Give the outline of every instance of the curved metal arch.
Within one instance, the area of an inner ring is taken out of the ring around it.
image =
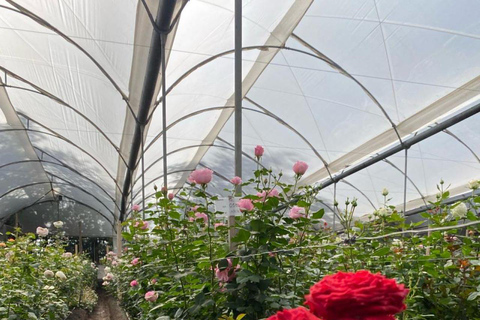
[[[397,127],[381,104],[369,90],[351,74],[333,60],[321,52],[301,38],[294,33],[292,33],[292,38],[296,39],[301,44],[307,48],[314,52],[317,57],[327,63],[333,68],[337,70],[342,74],[354,81],[380,109],[391,125],[395,132],[397,136],[400,143],[403,144],[403,142],[398,131]]]
[[[462,140],[456,135],[449,130],[447,129],[446,129],[442,131],[452,137],[468,149],[476,159],[480,164],[480,159],[478,155]]]
[[[58,162],[62,166],[68,169],[92,183],[104,192],[111,200],[115,202],[115,199],[112,197],[110,195],[103,187],[92,179],[83,174],[77,170],[71,167],[64,162],[55,157],[49,153],[45,151],[40,148],[33,146],[33,148],[37,150]],[[40,159],[44,162],[46,160]]]
[[[407,180],[412,184],[420,196],[425,205],[427,205],[424,195],[421,192],[417,186],[413,181],[408,175],[409,174],[405,175],[405,172],[399,168],[397,166],[387,159],[383,159],[383,161],[387,163],[397,170],[404,176],[406,176]]]
[[[1,169],[8,166],[20,164],[25,163],[45,163],[59,166],[68,169],[77,174],[83,178],[84,178],[98,187],[114,202],[118,209],[118,205],[115,202],[114,198],[109,195],[104,189],[95,182],[79,172],[72,168],[62,163],[63,164],[56,163],[52,161],[39,159],[37,160],[24,160],[16,161],[1,165],[0,168]],[[51,173],[46,171],[44,167],[44,171],[49,174],[53,176],[55,176],[55,175]],[[56,176],[56,177],[65,181],[67,181],[66,180],[60,177]]]
[[[14,73],[2,66],[0,66],[0,70],[4,72],[14,78],[32,87],[38,91],[16,86],[12,86],[5,84],[0,86],[7,88],[22,90],[42,95],[71,110],[77,114],[83,119],[93,126],[108,142],[116,151],[120,158],[126,166],[128,166],[126,161],[120,151],[118,147],[113,142],[95,123],[82,113],[75,108],[58,97],[45,90],[31,82],[25,79]]]
[[[9,190],[0,196],[0,200],[4,197],[13,192],[17,190],[22,189],[33,186],[44,184],[52,184],[50,183],[64,184],[72,186],[90,195],[91,195],[98,201],[107,208],[107,209],[112,215],[114,217],[113,211],[112,211],[107,207],[106,207],[104,203],[99,200],[94,196],[87,191],[83,190],[82,188],[70,183],[63,183],[53,182],[47,181],[49,182],[36,182],[18,186]],[[60,192],[56,191],[55,190],[56,193],[61,194]],[[50,193],[53,189],[49,191]],[[64,194],[61,195],[65,196]]]
[[[78,189],[86,194],[91,196],[101,204],[107,209],[107,211],[111,213],[113,218],[114,218],[114,221],[116,221],[115,216],[113,211],[105,205],[106,204],[90,192],[62,178],[47,171],[46,170],[47,174],[49,174],[53,177],[63,181],[64,182],[58,182],[52,181],[52,184],[63,185],[67,185]]]
[[[172,171],[167,173],[167,176],[171,174],[179,173],[184,172],[189,172],[194,170],[196,169],[181,169],[183,170],[178,170]],[[163,178],[164,174],[154,178],[144,185],[144,187],[145,187],[153,183],[157,180]],[[141,187],[140,190],[134,195],[133,195],[133,199],[134,199],[141,193],[142,189]],[[131,190],[127,196],[127,198],[130,194],[131,193],[133,194],[133,190]],[[148,196],[148,197],[144,197],[146,198],[150,197],[151,195]]]
[[[32,186],[43,184],[50,184],[51,182],[49,181],[47,182],[36,182],[23,185],[15,187],[15,188],[10,189],[6,192],[4,194],[0,195],[0,200],[5,196],[6,196],[11,193],[17,190]]]
[[[31,19],[36,22],[40,25],[52,31],[60,36],[81,51],[84,55],[88,57],[121,95],[134,119],[137,119],[135,113],[132,108],[129,101],[128,97],[114,80],[95,58],[82,47],[71,38],[45,20],[40,17],[19,4],[12,0],[6,0],[9,4],[16,8],[17,10],[1,5],[0,4],[0,8],[6,9],[16,13],[21,14]]]
[[[360,189],[356,187],[351,183],[343,179],[343,180],[338,181],[346,184],[353,188],[360,193],[363,197],[367,199],[367,200],[373,208],[375,210],[377,210],[376,206],[373,203],[365,193],[360,190]]]
[[[102,216],[112,227],[113,228],[114,227],[114,223],[113,223],[105,216],[101,212],[87,204],[69,197],[63,194],[61,194],[62,196],[71,200],[75,202],[76,206],[77,204],[83,206],[84,206]],[[19,212],[27,209],[36,205],[42,204],[45,203],[54,203],[58,202],[57,200],[49,199],[50,200],[38,201],[37,201],[30,205],[24,207],[17,211]],[[43,196],[39,199],[41,200],[44,196]]]
[[[290,47],[270,45],[263,45],[243,47],[241,51],[262,50],[274,49],[283,50],[288,50],[316,58],[325,62],[334,68],[340,71],[340,73],[351,79],[361,87],[362,89],[380,109],[394,130],[398,138],[400,143],[403,143],[396,126],[383,107],[368,89],[365,87],[354,77],[332,60],[313,47],[310,46],[305,42],[299,38],[297,40],[316,54],[310,52]],[[167,89],[165,94],[167,95],[182,81],[197,69],[223,56],[234,53],[235,49],[231,49],[212,56],[197,64],[188,70],[181,76]],[[156,109],[163,99],[162,97],[156,101],[156,102],[151,113],[148,117],[147,122],[151,120]],[[294,37],[297,37],[293,34]]]
[[[272,118],[280,123],[296,134],[298,136],[308,145],[317,157],[321,160],[330,176],[332,177],[331,173],[328,167],[328,163],[326,161],[303,135],[279,117],[274,114],[266,109],[262,107],[253,101],[248,99],[248,101],[262,109],[262,111],[257,110],[252,108],[242,107],[243,110],[245,110],[258,113]],[[221,106],[217,107],[214,107],[198,110],[183,116],[170,124],[166,129],[167,131],[179,123],[185,120],[200,114],[207,112],[228,109],[233,109],[233,106]],[[163,134],[163,130],[158,134],[157,134],[147,146],[144,151],[145,153]]]
[[[42,131],[29,129],[6,129],[0,130],[0,132],[7,131],[24,131],[31,132],[48,135],[62,140],[73,146],[87,155],[97,163],[101,166],[101,167],[114,182],[121,194],[123,194],[116,180],[109,172],[102,163],[91,154],[67,138],[53,130],[35,120],[28,116],[20,112],[17,112],[18,115],[38,125],[49,132]]]
[[[217,145],[211,144],[199,144],[197,145],[193,145],[182,147],[178,149],[176,149],[168,153],[167,156],[186,150],[193,148],[206,147],[216,147],[231,150],[233,151],[234,149],[230,147]],[[163,159],[163,155],[149,165],[144,171],[144,173],[146,172],[150,169],[157,163]],[[141,175],[139,177],[135,179],[134,184],[135,184],[141,179]],[[244,152],[244,156],[246,155]]]

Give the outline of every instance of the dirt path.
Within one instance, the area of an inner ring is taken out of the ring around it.
[[[100,288],[97,292],[98,294],[98,303],[91,314],[89,314],[84,310],[76,310],[69,316],[67,320],[128,320],[114,298],[110,297],[104,290]]]

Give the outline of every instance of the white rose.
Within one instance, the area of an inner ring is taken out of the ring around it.
[[[48,236],[49,232],[47,228],[37,227],[36,232],[40,237],[44,237]]]
[[[71,258],[73,256],[71,252],[66,252],[62,254],[62,257],[67,258]]]
[[[57,271],[55,274],[55,276],[61,280],[66,280],[67,278],[65,274],[61,271]]]
[[[104,286],[110,285],[109,284],[109,282],[107,281],[105,281],[101,284]]]
[[[397,239],[393,239],[392,244],[392,246],[399,247],[403,247],[403,242],[401,240]]]
[[[479,186],[479,181],[477,180],[472,180],[468,182],[468,185],[470,189],[474,190],[478,189],[480,185]]]
[[[57,222],[53,222],[54,227],[57,228],[62,228],[64,225],[65,224],[61,221],[55,221]]]
[[[46,277],[50,277],[48,278],[54,277],[54,275],[53,271],[49,270],[45,270],[47,271],[44,271],[44,276]]]
[[[386,188],[385,187],[382,191],[382,195],[385,196],[387,196],[389,193],[388,189]]]
[[[376,212],[378,216],[385,217],[391,214],[390,210],[387,208],[383,207],[379,209]]]
[[[110,273],[111,272],[111,268],[109,267],[105,267],[104,269],[105,273]]]
[[[114,277],[112,273],[107,273],[105,277],[104,278],[104,279],[109,281],[113,280]]]
[[[460,218],[458,219],[464,218],[467,214],[468,209],[464,202],[460,202],[462,203],[457,203],[455,207],[452,210],[451,208],[451,213],[454,218]]]

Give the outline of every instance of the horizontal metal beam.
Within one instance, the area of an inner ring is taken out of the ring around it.
[[[359,171],[387,158],[420,142],[452,126],[480,112],[480,102],[472,107],[450,118],[411,137],[403,141],[403,143],[381,152],[369,159],[351,167],[340,173],[320,183],[319,188],[325,188]]]

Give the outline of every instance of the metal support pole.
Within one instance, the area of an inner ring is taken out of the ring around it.
[[[235,110],[234,114],[235,130],[235,134],[234,138],[235,144],[235,176],[242,178],[242,99],[243,95],[242,90],[242,0],[235,0],[235,27],[234,31],[235,33],[234,37],[235,41],[234,64],[234,84]],[[232,239],[238,231],[233,228],[235,225],[235,216],[229,216],[228,220],[229,230],[229,239],[230,249],[234,250],[236,245],[233,243]],[[235,196],[242,196],[242,186],[238,184],[235,188]]]
[[[337,205],[336,192],[337,183],[335,181],[334,186],[334,195],[333,212],[333,227],[332,231],[335,232],[336,228],[336,209]]]
[[[82,222],[80,222],[82,221],[78,222],[79,230],[79,242],[78,246],[79,254],[82,254],[83,252],[83,247],[82,230]]]
[[[166,52],[166,40],[167,34],[162,32],[161,37],[161,62],[162,84],[162,123],[163,137],[162,135],[163,141],[163,184],[165,188],[168,188],[168,183],[167,176],[168,172],[167,165],[167,119],[166,84],[166,60],[165,56]]]
[[[141,128],[142,133],[141,136],[141,157],[142,183],[142,217],[144,221],[145,219],[145,182],[144,175],[145,171],[144,162],[144,131],[145,127],[144,124]]]
[[[408,175],[407,171],[408,167],[408,148],[406,148],[405,151],[405,157],[404,176],[404,189],[403,214],[407,213],[406,212],[407,194],[407,179]]]
[[[122,250],[122,222],[119,220],[117,220],[116,227],[116,241],[117,257],[121,257],[123,251]]]

